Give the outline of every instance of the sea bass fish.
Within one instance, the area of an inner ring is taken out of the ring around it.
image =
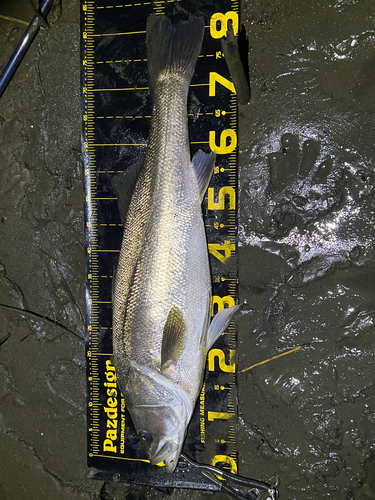
[[[139,163],[115,183],[120,209],[125,214],[123,239],[115,279],[113,299],[113,340],[114,360],[118,381],[140,440],[151,463],[156,465],[164,460],[166,473],[172,473],[177,465],[187,429],[202,383],[207,352],[215,341],[227,327],[240,305],[221,310],[211,322],[211,285],[209,261],[201,204],[211,178],[215,160],[215,153],[206,154],[200,151],[190,160],[187,107],[188,90],[200,50],[204,33],[204,18],[190,16],[188,20],[173,24],[166,16],[152,16],[148,17],[146,30],[149,83],[153,104],[150,135],[144,161]]]

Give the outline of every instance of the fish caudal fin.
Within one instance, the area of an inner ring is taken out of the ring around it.
[[[194,72],[197,59],[200,51],[204,33],[205,26],[203,17],[190,16],[187,21],[181,21],[174,25],[165,15],[156,16],[152,15],[147,18],[146,34],[147,44],[147,54],[149,81],[151,91],[153,91],[158,80],[162,79],[163,74],[176,72],[186,77],[187,86],[189,85]]]

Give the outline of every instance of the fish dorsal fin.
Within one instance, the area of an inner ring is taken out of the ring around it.
[[[196,175],[198,183],[200,194],[202,201],[206,192],[213,173],[214,166],[216,157],[216,152],[212,152],[208,154],[204,153],[202,150],[198,150],[192,159],[192,164],[195,170]]]
[[[211,348],[214,343],[226,329],[234,318],[235,314],[242,308],[242,304],[226,308],[219,311],[214,317],[209,327],[207,334],[206,347],[207,351]]]
[[[174,306],[169,313],[164,327],[161,351],[161,369],[164,370],[170,366],[177,363],[182,353],[185,344],[187,331],[185,319],[183,313],[178,307]]]
[[[112,181],[112,186],[116,194],[118,206],[122,222],[125,224],[126,218],[130,203],[132,195],[134,191],[139,175],[144,163],[144,158],[142,157],[141,159],[132,165],[125,171],[115,176]]]

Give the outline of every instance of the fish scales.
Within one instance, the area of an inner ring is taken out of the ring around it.
[[[144,361],[148,350],[160,354],[161,344],[160,326],[162,331],[171,307],[171,300],[183,310],[199,306],[202,295],[207,295],[211,289],[208,262],[206,240],[200,207],[200,199],[196,177],[190,162],[190,155],[187,145],[187,108],[179,103],[185,100],[186,89],[173,85],[162,85],[159,102],[155,103],[152,121],[151,134],[144,167],[129,208],[130,217],[125,227],[123,239],[126,245],[126,251],[121,252],[117,273],[117,286],[123,289],[115,298],[127,295],[127,303],[120,303],[116,312],[122,318],[126,307],[127,319],[125,326],[124,346],[126,353],[138,356],[138,361]],[[193,258],[195,262],[192,274],[188,274]],[[139,338],[139,330],[145,330],[145,335]],[[194,274],[200,275],[200,279],[194,282]],[[139,312],[144,307],[145,314]]]

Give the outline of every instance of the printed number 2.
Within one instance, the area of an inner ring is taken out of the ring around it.
[[[235,357],[236,353],[235,350],[229,349],[229,361],[227,364],[225,358],[225,353],[220,349],[211,349],[208,354],[208,365],[209,371],[215,371],[215,358],[218,358],[219,363],[219,367],[222,372],[231,373],[235,373]]]

